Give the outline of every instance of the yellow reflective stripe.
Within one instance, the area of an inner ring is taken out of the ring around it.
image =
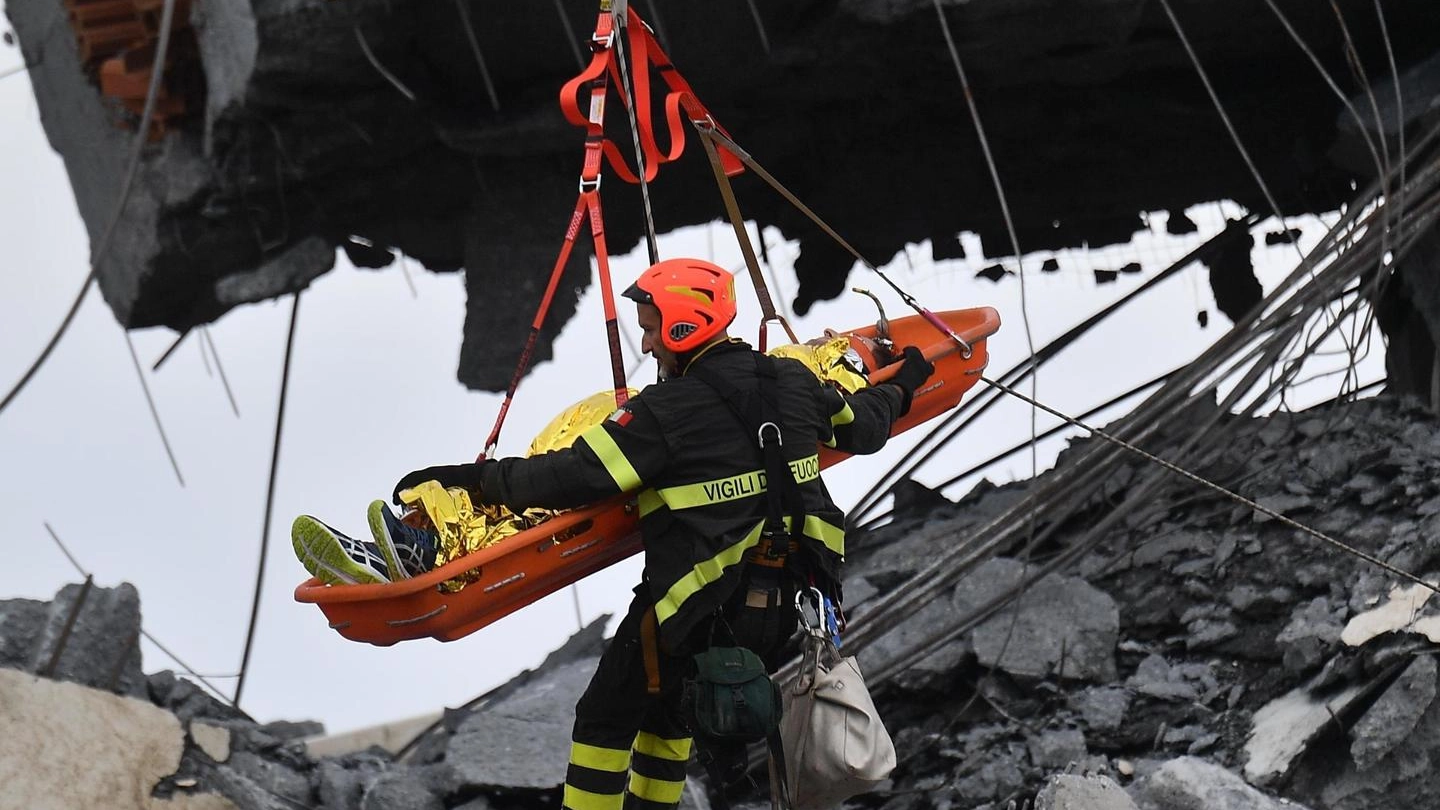
[[[832,428],[838,427],[852,423],[855,419],[855,415],[849,403],[845,402],[840,410],[831,415],[830,420]]]
[[[622,810],[625,796],[624,792],[613,794],[597,794],[566,784],[564,788],[562,803],[563,807],[572,810]]]
[[[581,434],[579,439],[583,441],[593,450],[621,491],[628,491],[636,489],[643,483],[640,477],[603,425],[595,425]]]
[[[695,565],[692,570],[673,584],[655,606],[657,621],[662,624],[677,612],[686,600],[709,583],[719,579],[727,568],[740,562],[746,551],[758,543],[763,525],[762,520],[740,541],[724,549],[716,555]]]
[[[630,763],[630,750],[604,748],[572,741],[570,757],[570,763],[598,771],[615,772],[622,772],[628,770]]]
[[[658,496],[672,510],[685,509],[742,499],[767,492],[767,484],[763,470],[752,470],[732,476],[691,484],[668,487],[658,490]],[[809,457],[789,462],[789,468],[797,483],[805,483],[819,477],[820,471],[818,454]]]
[[[796,482],[802,484],[818,478],[820,474],[818,454],[788,463]]]
[[[657,493],[671,509],[677,510],[736,500],[752,496],[766,491],[763,471],[755,470],[728,477],[692,484],[663,488]]]
[[[638,497],[639,514],[642,518],[654,511],[665,506],[663,498],[652,488],[641,492]]]
[[[691,752],[692,738],[665,739],[648,732],[641,731],[637,734],[634,744],[634,752],[659,759],[682,762],[687,762]]]
[[[815,516],[807,515],[804,521],[802,533],[806,536],[820,541],[829,549],[838,555],[844,557],[844,530],[826,522]]]
[[[658,803],[674,805],[680,801],[685,784],[684,780],[678,781],[664,780],[645,776],[638,774],[632,774],[629,785],[629,792],[638,798]]]

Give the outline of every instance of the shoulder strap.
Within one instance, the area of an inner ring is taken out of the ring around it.
[[[758,383],[757,396],[747,396],[730,381],[703,366],[694,366],[687,372],[714,389],[744,427],[753,432],[764,456],[767,485],[767,525],[773,530],[782,530],[784,513],[788,512],[791,518],[790,535],[795,540],[799,541],[803,530],[803,500],[793,474],[781,451],[784,420],[780,414],[776,363],[773,358],[758,352],[754,354]]]

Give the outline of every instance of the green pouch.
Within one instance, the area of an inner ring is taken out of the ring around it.
[[[778,728],[783,708],[779,689],[769,677],[760,658],[750,650],[742,647],[712,647],[694,656],[695,674],[685,684],[685,702],[695,735],[707,739],[743,742],[753,742],[765,739]]]

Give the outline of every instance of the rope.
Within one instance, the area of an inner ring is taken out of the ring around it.
[[[251,609],[237,682],[232,703],[239,705],[245,683],[257,625],[269,544],[270,530],[274,505],[283,426],[300,300],[300,291],[294,293],[282,370],[282,378],[276,414],[276,419],[262,530],[262,535]]]
[[[150,390],[134,347],[133,341],[128,331],[122,328],[122,332],[130,356],[153,420],[158,432],[168,458],[182,488],[185,483]]]

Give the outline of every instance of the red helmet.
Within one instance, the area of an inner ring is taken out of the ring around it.
[[[735,318],[737,311],[733,274],[708,261],[688,258],[678,258],[659,262],[644,271],[634,283],[621,294],[639,303],[652,304],[658,308],[661,316],[662,342],[667,349],[679,353],[696,349],[724,330]]]

